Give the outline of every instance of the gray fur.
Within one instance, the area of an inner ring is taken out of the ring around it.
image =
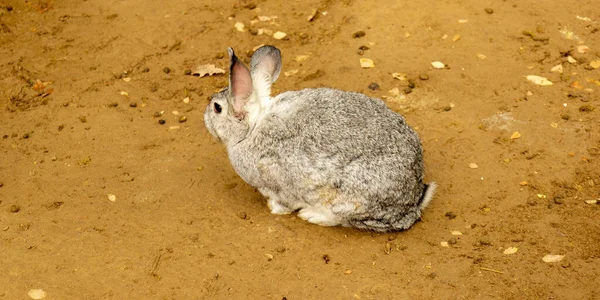
[[[257,117],[238,120],[229,108],[233,100],[228,88],[214,95],[204,114],[206,128],[226,145],[231,164],[242,179],[259,190],[266,197],[273,213],[284,214],[299,210],[298,216],[313,223],[325,226],[349,226],[382,232],[407,229],[420,218],[421,212],[432,198],[436,184],[423,184],[424,170],[421,144],[418,136],[402,116],[388,109],[381,100],[370,98],[363,94],[325,88],[286,92],[269,99],[269,105],[261,109]],[[278,49],[271,46],[264,46],[255,52],[263,55]],[[222,113],[217,114],[214,108],[214,102],[223,106]],[[260,57],[252,57],[252,65],[260,63]],[[250,99],[249,106],[260,99]],[[270,78],[278,78],[272,74]]]

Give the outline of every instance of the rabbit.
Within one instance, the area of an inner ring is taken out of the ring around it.
[[[232,48],[227,49],[230,59],[229,86],[213,95],[204,113],[205,125],[209,132],[226,146],[230,162],[239,176],[266,197],[268,206],[272,214],[289,214],[296,211],[301,219],[323,226],[344,226],[380,232],[406,230],[419,220],[423,209],[431,202],[436,186],[434,182],[425,185],[422,149],[419,137],[402,116],[387,108],[382,100],[371,98],[363,94],[328,88],[309,88],[297,91],[288,91],[271,98],[271,85],[278,79],[281,69],[281,52],[276,47],[266,45],[256,50],[252,56],[249,70],[235,54]]]

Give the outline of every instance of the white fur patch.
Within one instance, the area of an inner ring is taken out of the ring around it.
[[[322,206],[317,207],[308,207],[304,208],[299,211],[298,216],[302,219],[314,224],[322,226],[336,226],[341,224],[340,218],[334,214],[331,210]]]

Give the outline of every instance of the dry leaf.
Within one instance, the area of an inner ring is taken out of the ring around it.
[[[246,31],[245,28],[245,27],[244,23],[240,22],[236,22],[234,25],[235,29],[240,32],[242,32]]]
[[[600,68],[600,60],[595,60],[591,62],[590,61],[590,66],[595,69],[596,69]]]
[[[44,299],[47,295],[47,293],[41,289],[32,289],[27,292],[28,296],[32,299]]]
[[[438,69],[442,69],[445,68],[445,64],[439,61],[433,61],[435,62],[431,62],[431,64],[434,68]]]
[[[517,139],[521,137],[521,134],[518,132],[514,132],[511,136],[510,138],[513,139]]]
[[[316,16],[318,11],[317,9],[313,9],[307,18],[307,21],[310,22],[314,20]]]
[[[553,83],[549,80],[547,78],[535,75],[530,75],[526,76],[527,79],[528,80],[533,83],[538,85],[545,86],[553,85]]]
[[[580,81],[575,81],[571,83],[570,86],[571,87],[577,89],[581,89],[584,87],[578,82]]]
[[[394,96],[398,96],[400,95],[400,91],[399,88],[396,87],[390,90],[389,91],[390,94]]]
[[[563,255],[549,255],[551,254],[545,256],[541,259],[545,262],[548,263],[558,262],[564,259],[565,256]]]
[[[273,38],[280,40],[286,37],[287,34],[283,32],[279,31],[278,31],[273,34]]]
[[[590,204],[597,204],[598,202],[598,200],[585,200],[585,203]]]
[[[196,69],[192,74],[196,76],[203,77],[207,75],[210,76],[217,74],[224,74],[225,70],[218,68],[213,64],[207,64],[197,67]]]
[[[479,166],[475,163],[469,163],[468,167],[472,169],[477,169],[478,167]]]
[[[301,62],[307,60],[309,57],[309,55],[298,55],[293,59],[297,62]]]
[[[577,47],[579,53],[587,53],[585,52],[589,51],[590,48],[588,46],[584,45],[579,45],[578,48]]]
[[[43,82],[39,80],[36,80],[36,82],[33,86],[32,89],[33,89],[39,92],[43,92],[44,90],[51,82]]]
[[[373,68],[375,67],[374,63],[371,59],[365,58],[360,58],[360,64],[362,68]]]
[[[292,70],[284,72],[284,74],[287,78],[288,77],[292,76],[298,73],[300,71],[297,69],[293,69],[295,70]]]
[[[516,247],[510,247],[506,249],[502,252],[507,255],[508,255],[516,253],[518,250],[518,248]]]
[[[579,62],[574,58],[572,56],[568,56],[567,59],[568,62],[572,64],[575,64]]]
[[[486,59],[486,56],[482,54],[477,54],[477,57],[482,60]]]
[[[404,81],[408,80],[408,75],[403,73],[391,73],[392,77],[399,80]]]
[[[112,201],[110,202],[115,202],[116,200],[116,195],[112,194],[107,194],[108,200]]]
[[[553,67],[552,67],[550,71],[553,72],[559,73],[562,74],[563,72],[563,68],[562,64],[559,64],[557,65]]]
[[[43,98],[51,94],[54,90],[54,88],[49,88],[47,89],[46,89],[44,93],[41,96],[41,98]]]

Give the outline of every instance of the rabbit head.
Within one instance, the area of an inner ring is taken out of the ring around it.
[[[256,50],[252,57],[249,70],[235,54],[232,48],[228,49],[230,60],[229,86],[211,97],[210,103],[207,107],[204,114],[205,125],[211,134],[227,145],[234,144],[244,139],[248,132],[253,126],[259,116],[271,106],[271,85],[278,78],[281,68],[281,58],[280,51],[272,46],[263,46]]]

